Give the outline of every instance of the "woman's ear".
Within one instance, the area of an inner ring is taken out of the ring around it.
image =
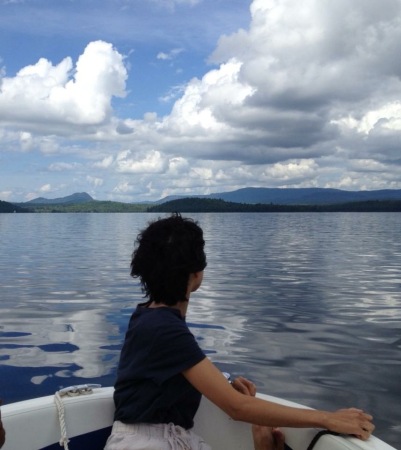
[[[190,274],[189,281],[190,292],[194,292],[201,286],[203,279],[204,273],[203,271],[199,271]]]

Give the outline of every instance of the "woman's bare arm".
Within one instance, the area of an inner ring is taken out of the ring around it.
[[[353,435],[364,440],[368,439],[374,428],[371,416],[358,409],[353,408],[330,412],[315,410],[289,407],[243,394],[232,388],[222,373],[213,364],[206,358],[183,373],[186,379],[201,393],[235,420],[273,427],[294,427],[303,428],[314,427],[328,429],[335,432]]]

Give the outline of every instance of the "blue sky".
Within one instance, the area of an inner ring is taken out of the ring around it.
[[[331,187],[350,190],[401,188],[401,0],[303,0],[74,0],[0,0],[0,200],[25,201],[38,197],[56,198],[83,191],[100,200],[136,201],[155,200],[171,194],[201,194],[227,191],[247,186],[282,187]]]

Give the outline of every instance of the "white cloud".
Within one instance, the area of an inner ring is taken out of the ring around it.
[[[3,201],[12,200],[13,191],[0,191],[0,197]]]
[[[3,77],[0,94],[0,118],[2,122],[11,124],[24,123],[33,130],[51,133],[55,131],[54,124],[57,123],[65,126],[71,124],[82,126],[100,124],[108,120],[111,114],[111,101],[113,96],[124,97],[127,72],[124,66],[124,57],[114,49],[111,44],[101,41],[96,41],[89,44],[79,58],[74,69],[71,57],[64,58],[59,64],[54,65],[43,57],[36,64],[25,67],[18,72],[15,77]]]
[[[203,1],[201,0],[150,0],[154,3],[164,8],[173,9],[177,6],[184,5],[194,6]]]
[[[174,157],[176,158],[172,158],[169,162],[169,174],[170,176],[181,177],[190,170],[190,165],[188,161],[184,158],[180,157]]]
[[[168,160],[158,151],[154,150],[144,155],[134,155],[130,150],[119,153],[116,160],[117,171],[121,173],[162,173],[168,168]]]
[[[305,159],[300,161],[291,161],[284,163],[277,163],[270,166],[266,169],[265,173],[276,179],[278,179],[281,181],[285,181],[292,180],[292,182],[299,179],[303,180],[314,175],[316,170],[318,166],[314,160],[309,160]]]
[[[87,176],[86,178],[89,183],[93,186],[95,187],[99,187],[103,185],[104,181],[102,178],[91,176]]]
[[[48,170],[54,172],[58,172],[71,171],[75,170],[81,166],[77,163],[56,162],[49,165]]]
[[[366,135],[376,128],[380,128],[386,130],[401,131],[401,102],[397,101],[388,103],[377,109],[369,111],[359,120],[353,117],[347,117],[338,121],[339,125],[347,126],[352,129],[356,129],[358,132]]]
[[[107,156],[102,160],[98,162],[94,163],[94,167],[99,168],[107,169],[107,168],[111,167],[114,161],[114,160],[113,156]]]
[[[166,61],[166,60],[170,61],[176,58],[179,54],[183,52],[183,49],[181,48],[176,48],[174,49],[173,49],[167,53],[163,52],[159,52],[156,57],[157,59]]]
[[[239,111],[245,99],[252,94],[253,89],[248,86],[238,82],[238,76],[241,65],[238,61],[233,60],[223,65],[217,70],[210,71],[200,80],[194,79],[188,84],[182,97],[175,103],[171,113],[161,124],[163,130],[173,140],[178,140],[188,146],[187,139],[206,142],[230,139],[237,132],[225,120],[225,114],[233,114],[233,111]],[[208,155],[207,149],[204,155]]]
[[[41,152],[45,154],[53,154],[58,153],[59,149],[59,145],[58,141],[54,138],[45,136],[46,137],[41,138],[38,143],[38,146]]]
[[[39,192],[43,194],[46,193],[51,192],[52,190],[52,188],[50,184],[46,184],[44,185],[39,188]]]
[[[170,102],[177,99],[180,96],[185,92],[186,86],[180,85],[178,86],[174,86],[171,88],[169,90],[166,94],[160,97],[159,96],[159,101],[166,103]]]
[[[21,150],[26,151],[28,151],[32,149],[34,144],[32,134],[28,132],[22,131],[20,134],[19,138],[20,142],[20,146]]]
[[[125,181],[120,183],[113,189],[113,192],[119,194],[124,193],[122,194],[131,193],[133,190],[132,186],[129,182]]]

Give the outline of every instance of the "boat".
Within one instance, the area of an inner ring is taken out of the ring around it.
[[[53,395],[3,405],[1,409],[3,424],[6,430],[6,442],[2,450],[58,450],[63,447],[67,450],[102,450],[110,433],[114,415],[113,387],[102,387],[98,385],[80,385],[62,389]],[[249,424],[234,421],[209,401],[203,397],[195,419],[194,432],[203,437],[214,450],[253,450],[251,428]],[[391,446],[372,435],[368,441],[362,441],[356,438],[322,433],[322,430],[312,429],[283,428],[288,446],[293,450],[307,450],[313,440],[321,435],[312,449],[317,450],[396,450]],[[290,401],[264,394],[258,394],[259,398],[290,406],[308,408]]]

